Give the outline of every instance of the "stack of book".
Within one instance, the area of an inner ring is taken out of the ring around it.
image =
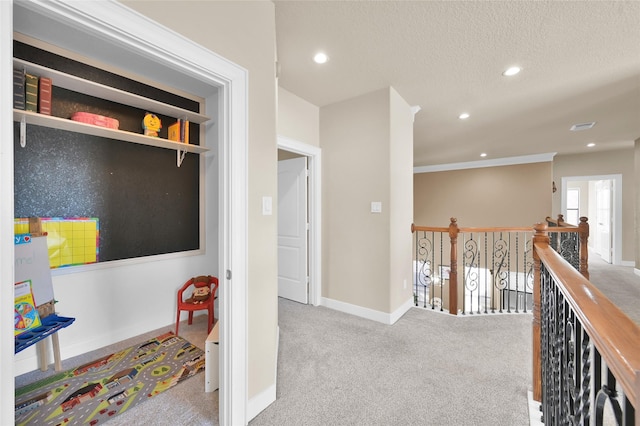
[[[23,70],[13,69],[13,101],[14,109],[24,110],[49,115],[51,114],[52,80],[47,77],[40,77],[29,73]]]
[[[178,119],[176,122],[168,127],[168,140],[184,143],[189,143],[189,121],[185,119]]]

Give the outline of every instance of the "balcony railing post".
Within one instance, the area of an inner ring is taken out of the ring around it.
[[[584,217],[580,217],[580,224],[578,225],[579,241],[579,272],[587,279],[589,279],[588,262],[588,245],[589,229],[588,218],[583,216]]]
[[[532,325],[532,369],[533,391],[533,399],[538,402],[542,402],[542,371],[541,364],[542,360],[541,353],[541,321],[540,317],[541,285],[541,260],[536,250],[536,243],[549,245],[548,226],[544,223],[538,223],[534,225],[533,248],[534,276],[532,316],[533,316]]]
[[[449,290],[449,312],[453,315],[457,315],[458,307],[458,291],[457,256],[457,238],[459,233],[459,229],[457,223],[457,219],[452,217],[450,220],[449,230],[450,244],[451,249],[450,258]]]

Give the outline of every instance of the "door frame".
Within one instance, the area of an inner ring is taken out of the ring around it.
[[[321,148],[301,142],[284,136],[278,135],[277,140],[277,148],[308,157],[308,163],[309,177],[308,182],[309,188],[308,192],[309,236],[309,248],[308,253],[309,265],[309,300],[310,304],[317,306],[321,305],[322,293],[321,277],[322,267],[321,257],[322,253],[321,236],[321,212],[322,208],[321,199]]]
[[[247,307],[247,233],[248,214],[247,210],[248,178],[247,162],[248,152],[248,76],[246,70],[188,39],[135,12],[118,1],[92,2],[80,2],[61,0],[54,2],[35,1],[19,3],[23,6],[61,22],[60,28],[79,28],[120,45],[123,49],[153,58],[161,64],[197,78],[206,84],[220,88],[217,107],[221,108],[223,121],[216,126],[207,128],[207,134],[219,141],[220,154],[216,155],[219,177],[217,194],[219,206],[218,231],[218,267],[224,283],[220,292],[220,390],[219,413],[220,424],[246,424],[248,376]],[[0,122],[7,125],[0,126],[2,144],[0,148],[0,190],[5,201],[0,210],[0,276],[2,283],[13,282],[13,239],[7,236],[13,235],[13,176],[13,144],[4,142],[13,140],[13,117],[11,102],[3,102],[0,108]],[[3,361],[0,368],[1,424],[13,422],[14,383],[13,363]],[[0,1],[2,27],[0,38],[1,52],[11,52],[13,36],[13,1]],[[0,69],[2,99],[10,99],[12,91],[12,58],[3,53]],[[0,339],[6,343],[9,339],[10,309],[1,309]],[[12,287],[0,286],[0,298],[4,305],[13,301]],[[2,345],[1,357],[2,361],[14,359],[9,345]],[[213,196],[214,188],[208,188],[207,195]],[[231,280],[233,270],[233,285],[229,285]]]
[[[612,174],[610,175],[574,176],[562,177],[561,186],[561,211],[566,213],[566,190],[568,182],[573,181],[586,181],[609,180],[613,181],[612,189],[613,191],[613,202],[612,207],[613,211],[611,216],[612,222],[612,264],[617,265],[622,265],[622,174]]]

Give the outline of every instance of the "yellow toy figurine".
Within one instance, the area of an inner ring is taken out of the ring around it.
[[[161,120],[154,114],[150,113],[146,113],[142,122],[142,126],[144,130],[144,135],[158,137],[158,131],[162,128],[161,124]]]

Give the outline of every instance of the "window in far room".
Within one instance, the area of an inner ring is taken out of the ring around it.
[[[567,201],[566,222],[575,225],[579,225],[579,219],[580,215],[579,211],[580,201],[580,188],[567,188]]]

